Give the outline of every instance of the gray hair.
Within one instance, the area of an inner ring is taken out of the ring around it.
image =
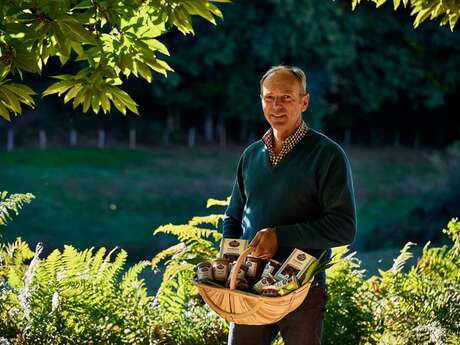
[[[260,85],[260,92],[262,95],[262,87],[265,80],[271,75],[277,72],[282,71],[287,71],[291,73],[297,80],[299,83],[301,87],[301,94],[303,95],[307,94],[306,85],[307,87],[306,77],[305,73],[299,67],[295,66],[282,65],[278,65],[270,68],[261,78],[259,83]]]

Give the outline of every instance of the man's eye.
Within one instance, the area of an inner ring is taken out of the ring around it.
[[[282,100],[285,101],[291,101],[292,99],[292,97],[288,95],[284,95],[283,97],[282,95]]]
[[[270,102],[271,102],[275,99],[274,98],[273,96],[266,96],[264,97],[265,101]]]

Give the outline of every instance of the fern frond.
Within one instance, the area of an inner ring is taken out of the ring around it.
[[[408,260],[413,257],[413,254],[409,251],[412,246],[416,245],[415,243],[409,242],[401,249],[400,254],[394,261],[391,271],[393,273],[397,273],[401,271]]]
[[[211,198],[207,200],[207,204],[206,207],[209,208],[213,206],[228,206],[230,202],[230,198],[232,197],[228,196],[226,200],[220,200]]]
[[[191,219],[188,223],[188,224],[192,226],[196,226],[204,224],[209,224],[216,228],[217,228],[220,221],[223,220],[224,216],[223,214],[210,214],[212,215],[202,216],[196,216]],[[214,238],[218,241],[221,237],[221,235],[219,238]]]
[[[145,298],[147,295],[147,290],[145,286],[145,282],[143,280],[139,280],[139,274],[149,265],[149,261],[140,261],[131,267],[123,276],[120,284],[120,288],[122,296],[126,298],[126,297],[134,292],[138,295],[140,295]]]
[[[176,279],[170,280],[165,288],[161,289],[157,295],[158,300],[163,310],[170,314],[173,314],[176,318],[186,310],[186,306],[190,300],[190,297],[197,294],[197,291],[194,285],[189,284],[194,274],[189,271],[184,271],[177,274]]]
[[[171,262],[168,266],[163,275],[163,279],[157,293],[157,297],[162,296],[165,292],[170,290],[172,285],[176,284],[176,278],[183,273],[189,272],[193,278],[194,270],[194,265],[186,263]],[[186,283],[189,284],[190,282]]]
[[[121,272],[127,260],[128,256],[126,250],[121,250],[116,256],[114,261],[110,263],[110,256],[112,252],[116,249],[114,249],[107,255],[105,260],[103,264],[106,268],[102,271],[100,273],[96,279],[97,281],[101,281],[110,282],[114,285],[120,272]]]
[[[155,256],[151,261],[151,263],[152,269],[156,269],[160,263],[161,262],[166,259],[182,251],[187,247],[184,243],[179,243],[164,250],[155,255]]]
[[[154,235],[161,233],[169,234],[178,237],[179,241],[186,242],[193,240],[197,240],[197,239],[210,237],[217,238],[221,236],[216,230],[200,228],[195,226],[187,225],[177,225],[169,224],[161,226],[154,231]]]
[[[30,193],[23,194],[17,193],[19,194],[12,194],[8,197],[8,192],[4,191],[0,193],[0,225],[6,225],[6,223],[12,219],[9,211],[15,212],[14,214],[18,215],[20,210],[25,203],[29,203],[36,197]]]

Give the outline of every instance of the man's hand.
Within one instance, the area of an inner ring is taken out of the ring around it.
[[[254,238],[251,242],[249,246],[252,250],[252,255],[259,258],[267,260],[272,258],[278,250],[278,241],[276,232],[274,228],[264,228],[266,229],[259,230]]]

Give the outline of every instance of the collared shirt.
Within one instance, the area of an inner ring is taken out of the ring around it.
[[[278,155],[275,153],[274,146],[274,138],[273,129],[271,128],[265,133],[262,139],[269,152],[269,156],[271,164],[274,167],[279,164],[284,157],[298,144],[308,131],[308,127],[303,120],[300,125],[295,132],[283,141],[281,150]]]

